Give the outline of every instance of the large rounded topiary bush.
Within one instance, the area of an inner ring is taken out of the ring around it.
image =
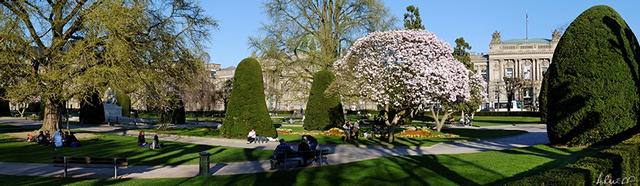
[[[252,129],[256,130],[257,135],[262,136],[275,136],[276,132],[271,119],[269,117],[265,100],[262,71],[261,67],[257,60],[252,58],[246,58],[240,62],[235,72],[233,86],[229,100],[228,106],[221,131],[225,137],[238,138],[246,137],[247,133]]]
[[[323,70],[314,74],[313,81],[311,88],[309,97],[306,108],[304,124],[304,128],[307,130],[325,130],[337,126],[344,121],[343,111],[339,95],[329,95],[325,94],[325,91],[335,78],[331,71]]]
[[[634,35],[620,15],[608,6],[595,6],[585,11],[572,22],[560,40],[555,51],[547,76],[546,104],[547,128],[550,140],[553,144],[578,145],[587,145],[619,137],[619,135],[633,130],[637,130],[639,109],[638,74],[638,44]]]

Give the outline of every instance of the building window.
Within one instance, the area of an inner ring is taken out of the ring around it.
[[[505,71],[505,77],[512,78],[513,78],[513,68],[506,68]]]
[[[529,65],[525,65],[527,66],[524,66],[523,78],[526,80],[530,80],[531,78],[531,66]]]
[[[488,73],[488,68],[485,67],[481,69],[481,72],[480,72],[486,83],[487,81],[488,83],[489,78]]]
[[[533,95],[533,88],[531,87],[527,88],[525,88],[525,96],[523,97],[527,98],[531,98]]]
[[[210,77],[211,79],[215,79],[216,71],[210,71]]]

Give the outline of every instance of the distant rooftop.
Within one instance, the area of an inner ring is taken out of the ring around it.
[[[501,42],[501,44],[519,44],[532,43],[547,44],[551,43],[552,40],[551,39],[539,38],[532,38],[528,39],[512,39],[506,40]]]

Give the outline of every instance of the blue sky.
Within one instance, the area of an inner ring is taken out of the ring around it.
[[[626,21],[637,36],[640,31],[640,1],[636,0],[601,1],[567,0],[539,0],[533,1],[515,0],[465,1],[443,0],[437,1],[415,0],[382,0],[394,16],[398,17],[397,27],[402,28],[402,17],[405,12],[405,7],[409,5],[415,5],[419,7],[422,19],[426,29],[434,33],[440,38],[448,42],[453,46],[454,40],[459,37],[464,37],[466,41],[470,43],[474,52],[487,52],[492,33],[497,30],[501,33],[503,40],[521,38],[525,38],[525,11],[529,17],[529,38],[550,38],[552,30],[568,25],[583,11],[594,5],[604,4],[613,7]],[[268,21],[263,8],[264,0],[246,0],[238,1],[216,0],[202,0],[201,3],[207,14],[218,21],[219,27],[212,32],[212,38],[206,44],[212,63],[219,63],[224,67],[237,65],[238,62],[252,53],[248,45],[248,37],[261,35],[260,27]]]

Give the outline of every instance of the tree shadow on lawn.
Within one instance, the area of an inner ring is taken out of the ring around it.
[[[548,162],[528,170],[493,182],[488,185],[503,185],[523,178],[529,176],[541,173],[555,168],[564,167],[569,164],[573,163],[582,158],[593,155],[599,152],[607,147],[600,146],[596,147],[589,147],[575,151],[567,149],[561,148],[554,148],[561,151],[563,153],[558,153],[534,147],[524,149],[512,150],[506,150],[503,152],[515,155],[526,155],[528,154],[553,159],[553,161]]]
[[[511,177],[495,169],[491,163],[472,162],[469,158],[462,158],[456,155],[436,155],[386,157],[364,161],[345,164],[284,170],[274,172],[225,176],[200,177],[177,179],[160,179],[146,180],[128,179],[106,180],[94,180],[94,185],[117,184],[142,184],[167,185],[209,185],[213,184],[218,185],[349,185],[353,184],[364,185],[379,185],[383,184],[392,185],[483,185],[489,183],[489,185],[500,185],[527,175],[543,171],[570,163],[590,152],[589,150],[579,151],[570,151],[564,152],[563,148],[558,151],[543,149],[536,147],[528,147],[528,148],[499,151],[499,154],[528,155],[542,156],[553,160],[530,170],[518,173]],[[58,185],[86,181],[83,179],[69,179],[65,180],[54,178],[36,178],[26,180],[25,184],[49,184]],[[486,154],[486,158],[492,158],[496,161],[504,161]],[[517,162],[503,162],[503,167],[507,164],[512,164]]]
[[[64,147],[56,150],[50,146],[45,146],[34,143],[28,143],[18,139],[4,138],[0,138],[3,143],[0,156],[2,161],[21,162],[51,163],[54,156],[79,156],[102,157],[128,157],[130,165],[168,165],[197,164],[199,156],[198,152],[207,151],[211,154],[210,162],[247,161],[265,159],[270,155],[271,151],[266,151],[254,149],[239,149],[215,146],[175,143],[176,142],[163,142],[162,148],[158,150],[152,150],[148,148],[142,148],[137,146],[136,137],[107,136],[101,136],[94,139],[81,141],[81,146],[77,148]]]

